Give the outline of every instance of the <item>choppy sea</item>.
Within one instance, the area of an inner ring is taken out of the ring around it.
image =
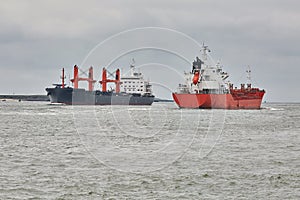
[[[300,104],[279,103],[263,104],[261,110],[200,110],[178,109],[174,103],[155,103],[151,106],[77,106],[51,105],[46,102],[8,102],[0,102],[0,199],[300,199]]]

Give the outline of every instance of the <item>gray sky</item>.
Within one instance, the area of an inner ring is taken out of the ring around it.
[[[298,83],[300,71],[300,2],[295,0],[212,0],[202,1],[196,0],[176,1],[172,0],[148,1],[135,0],[131,1],[67,1],[36,1],[30,0],[18,1],[9,0],[0,2],[0,94],[45,94],[44,88],[59,80],[61,67],[65,67],[67,72],[71,73],[73,64],[81,64],[92,49],[102,41],[115,34],[130,29],[144,27],[159,27],[177,30],[190,36],[200,43],[205,42],[211,48],[213,60],[220,60],[225,69],[230,75],[230,80],[236,85],[246,81],[246,69],[249,64],[252,70],[253,84],[268,91],[264,100],[271,101],[278,101],[299,102],[300,96],[300,91]],[[190,65],[177,57],[160,51],[143,50],[136,52],[128,53],[112,63],[125,70],[130,62],[131,57],[135,57],[137,65],[145,72],[145,76],[155,83],[156,95],[160,97],[170,97],[170,90],[175,90],[182,77],[176,73],[190,70]],[[197,47],[188,42],[183,44],[184,39],[178,40],[171,35],[164,32],[162,36],[145,31],[142,36],[138,34],[134,37],[136,43],[143,44],[144,40],[155,43],[159,38],[162,47],[175,48],[192,62],[193,57],[199,53]],[[107,44],[106,50],[97,50],[87,60],[82,68],[86,69],[93,64],[97,78],[103,65],[108,65],[98,57],[113,56],[116,52],[108,49],[129,49],[132,44],[132,35],[126,35],[119,36],[119,40]],[[168,71],[166,66],[173,68]]]

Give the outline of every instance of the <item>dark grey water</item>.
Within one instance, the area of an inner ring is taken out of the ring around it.
[[[152,107],[134,106],[127,107],[117,106],[73,106],[50,105],[46,103],[26,102],[0,102],[0,199],[122,199],[300,199],[300,104],[264,104],[265,110],[180,110],[172,103],[154,103]]]

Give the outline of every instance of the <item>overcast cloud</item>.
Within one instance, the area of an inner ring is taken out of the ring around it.
[[[58,81],[61,67],[65,67],[70,73],[74,64],[80,64],[88,53],[99,43],[112,35],[125,30],[141,27],[160,27],[172,29],[185,33],[201,43],[204,41],[212,50],[211,56],[216,60],[220,60],[230,75],[230,80],[237,85],[244,80],[246,67],[251,65],[254,84],[267,90],[265,101],[288,101],[299,102],[300,97],[299,80],[300,69],[299,65],[300,61],[300,2],[295,0],[230,0],[222,1],[213,0],[201,1],[197,0],[177,1],[172,0],[156,1],[143,1],[139,0],[125,1],[58,1],[54,0],[44,1],[33,0],[15,1],[7,1],[0,2],[0,84],[0,94],[45,94],[45,88]],[[160,74],[158,66],[153,66],[154,74],[149,67],[145,70],[145,76],[156,82],[163,79],[161,83],[172,90],[176,89],[180,77],[169,75],[167,80],[165,74],[168,73],[164,68]],[[171,57],[162,54],[158,55],[152,52],[152,58],[156,58],[158,62],[172,65],[176,71],[186,71],[190,69],[189,64],[176,66]],[[123,67],[129,64],[129,57],[143,55],[129,55],[125,58],[120,59],[117,63]],[[169,97],[168,90],[158,90],[155,94],[161,97]],[[140,58],[136,64],[140,65],[155,61]],[[200,52],[188,52],[186,56],[190,58]],[[100,71],[99,63],[94,63],[94,67]],[[143,57],[150,56],[150,52],[145,52]],[[118,44],[126,47],[126,41]],[[170,60],[164,63],[163,57]],[[152,37],[153,42],[158,38]]]

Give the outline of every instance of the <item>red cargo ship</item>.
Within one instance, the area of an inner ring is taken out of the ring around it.
[[[247,70],[248,75],[247,77],[249,81],[246,85],[242,83],[240,88],[233,87],[233,84],[225,80],[230,76],[225,72],[223,70],[219,63],[212,65],[208,58],[208,52],[210,52],[207,46],[202,46],[202,60],[197,57],[193,64],[192,71],[185,74],[185,84],[179,84],[178,91],[172,94],[174,100],[180,108],[197,108],[210,109],[214,108],[223,109],[260,109],[262,100],[265,93],[265,91],[258,88],[253,88],[251,85],[250,69]]]

